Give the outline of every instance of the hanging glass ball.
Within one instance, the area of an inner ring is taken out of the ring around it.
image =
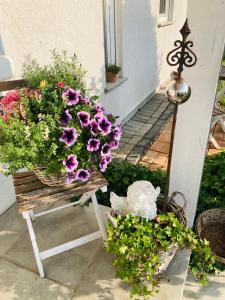
[[[189,99],[191,94],[191,90],[190,86],[183,81],[184,80],[180,80],[172,83],[167,90],[167,93],[168,101],[174,104],[180,104],[185,102]]]

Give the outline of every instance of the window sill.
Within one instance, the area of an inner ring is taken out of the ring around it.
[[[116,88],[116,87],[120,85],[129,79],[125,77],[119,77],[116,82],[110,83],[112,82],[106,82],[105,92],[107,93],[111,91]]]
[[[160,23],[159,21],[158,28],[159,28],[167,26],[172,25],[176,22],[173,21],[161,21]]]

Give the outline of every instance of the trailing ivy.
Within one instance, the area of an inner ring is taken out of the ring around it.
[[[167,214],[159,214],[156,219],[151,221],[138,217],[130,216],[132,215],[113,217],[117,225],[116,229],[112,224],[108,224],[108,232],[109,238],[105,243],[106,251],[114,254],[115,259],[114,264],[117,276],[126,283],[131,286],[131,296],[137,295],[142,296],[155,295],[158,290],[158,286],[160,279],[158,275],[160,264],[160,252],[168,251],[170,245],[175,245],[184,248],[189,248],[192,252],[192,261],[189,268],[204,287],[208,283],[207,273],[215,270],[215,259],[211,254],[209,243],[198,239],[195,233],[190,228],[186,229],[172,213]]]

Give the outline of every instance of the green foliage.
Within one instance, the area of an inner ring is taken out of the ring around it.
[[[114,64],[108,64],[110,65],[106,66],[106,72],[110,72],[114,74],[118,74],[121,70],[121,67],[118,66]]]
[[[128,163],[123,162],[123,163],[112,162],[108,167],[104,175],[108,182],[108,189],[107,193],[103,193],[99,192],[98,195],[99,203],[106,206],[110,207],[109,196],[111,191],[115,192],[118,196],[127,196],[127,189],[129,185],[138,180],[144,180],[151,181],[154,186],[160,186],[162,193],[164,189],[165,177],[165,172],[160,171],[155,171],[153,172],[146,168],[140,165],[135,165]]]
[[[198,204],[197,209],[197,215],[205,210],[212,208],[225,208],[225,200],[224,202],[225,196],[225,151],[221,151],[221,152],[215,155],[209,156],[206,159],[203,172],[203,176],[201,186]]]
[[[221,98],[219,100],[220,105],[224,107],[225,107],[225,96],[221,96]]]
[[[192,250],[193,257],[190,268],[193,273],[203,286],[207,284],[207,276],[205,272],[214,271],[215,258],[211,254],[209,243],[198,239],[195,233],[190,229],[186,229],[172,213],[167,214],[160,214],[155,220],[149,221],[139,217],[134,217],[129,215],[113,217],[117,224],[115,229],[112,224],[108,224],[108,230],[109,238],[105,243],[106,251],[114,254],[115,259],[114,264],[118,277],[131,286],[131,296],[137,295],[142,296],[155,295],[158,290],[157,288],[160,280],[158,273],[160,262],[160,253],[167,251],[171,245],[175,245]]]
[[[40,65],[36,60],[32,60],[32,63],[24,64],[22,74],[23,78],[27,81],[29,87],[34,89],[39,88],[40,82],[44,80],[47,81],[50,86],[54,86],[61,81],[65,83],[65,85],[72,87],[75,89],[80,89],[83,93],[85,90],[85,84],[83,79],[86,73],[79,63],[75,54],[72,56],[68,56],[66,51],[59,53],[54,50],[50,52],[52,55],[50,64],[43,66]]]

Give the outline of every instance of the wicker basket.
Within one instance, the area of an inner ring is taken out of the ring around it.
[[[210,209],[205,211],[199,215],[196,221],[196,229],[200,238],[205,239],[209,241],[212,253],[217,259],[220,262],[225,264],[225,209],[216,208],[214,209]]]
[[[185,227],[187,226],[187,221],[185,211],[186,206],[187,202],[184,196],[181,192],[173,192],[170,198],[168,198],[166,210],[168,212],[173,212],[174,214]],[[159,269],[159,273],[161,273],[165,271],[173,258],[178,248],[178,247],[172,244],[171,245],[166,253],[162,251],[160,254],[160,260],[161,264]],[[159,195],[157,199],[157,207],[159,211],[163,210],[164,197],[163,195]],[[107,213],[106,216],[109,222],[111,222],[114,227],[118,226],[117,225],[113,218],[114,214],[115,215],[113,211],[111,211],[111,214]],[[175,200],[175,197],[178,195],[182,196],[183,201],[183,205],[178,205]]]
[[[65,185],[66,178],[66,174],[65,173],[59,174],[45,174],[45,172],[46,168],[38,166],[37,165],[34,171],[34,172],[41,182],[49,186],[61,186]]]

